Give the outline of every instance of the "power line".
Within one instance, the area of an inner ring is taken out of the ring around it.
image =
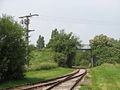
[[[112,25],[112,24],[116,25],[120,24],[120,22],[113,21],[107,20],[95,20],[95,18],[91,19],[80,18],[70,17],[60,17],[54,16],[40,15],[42,16],[37,19],[38,20],[39,19],[47,21],[57,22],[70,23],[76,23],[80,24],[78,23],[85,24],[94,24],[107,25]],[[40,21],[36,21],[34,22],[38,22]]]

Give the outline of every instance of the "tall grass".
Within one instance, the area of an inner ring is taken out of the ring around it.
[[[57,68],[46,70],[32,71],[28,71],[24,73],[25,75],[25,79],[17,81],[11,81],[2,83],[1,81],[0,86],[0,88],[4,88],[18,85],[21,85],[34,82],[46,80],[52,78],[59,77],[57,76],[62,76],[66,74],[70,73],[75,69],[63,68],[57,67]]]
[[[14,86],[18,85],[25,84],[38,81],[46,80],[52,78],[53,78],[67,74],[73,71],[73,69],[63,68],[58,67],[58,65],[54,62],[53,57],[54,53],[53,51],[49,49],[44,49],[46,50],[40,50],[42,51],[35,50],[31,52],[30,63],[28,68],[26,68],[25,77],[23,80],[15,81],[3,82],[5,83],[1,82],[0,83],[0,88],[2,88]]]
[[[103,64],[103,65],[93,68],[91,68],[90,72],[92,76],[92,86],[88,86],[92,89],[90,90],[120,90],[120,64]]]
[[[41,63],[37,68],[36,66],[35,70],[47,70],[55,68],[57,68],[59,66],[55,63]]]
[[[54,53],[52,50],[48,49],[45,49],[40,51],[38,50],[32,51],[31,54],[30,63],[29,61],[30,64],[28,69],[31,70],[41,70],[44,69],[42,70],[49,69],[50,69],[58,67],[57,63],[55,63],[53,59]]]

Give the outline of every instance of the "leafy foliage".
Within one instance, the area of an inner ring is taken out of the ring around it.
[[[58,67],[57,63],[49,62],[44,62],[46,63],[41,63],[40,66],[35,69],[36,70],[47,70],[51,69],[56,68]]]
[[[4,15],[3,17],[0,17],[0,78],[1,82],[3,79],[4,81],[7,80],[14,80],[23,78],[24,74],[23,76],[23,66],[25,62],[25,52],[26,54],[25,46],[25,42],[23,38],[25,34],[24,35],[24,30],[18,23],[14,21],[12,17]]]
[[[120,41],[116,40],[112,38],[110,38],[105,35],[101,34],[102,35],[98,35],[93,38],[95,39],[90,40],[90,44],[93,49],[94,49],[93,52],[95,56],[98,56],[102,59],[97,62],[97,65],[99,65],[103,63],[120,63]]]
[[[53,30],[51,35],[51,39],[55,38],[58,34],[59,33],[56,28],[55,30]]]
[[[113,47],[112,38],[107,37],[106,35],[101,34],[96,36],[95,35],[94,39],[91,39],[90,42],[91,47],[95,49],[97,48],[101,48],[105,46],[111,47],[112,45]]]
[[[90,67],[91,59],[91,52],[89,51],[81,51],[77,50],[74,62],[74,65],[79,66],[79,65],[82,66],[86,67]]]
[[[29,46],[29,53],[34,50],[36,50],[36,49],[35,45],[31,44]]]
[[[45,44],[44,37],[40,35],[39,36],[39,37],[37,41],[37,48],[40,49],[44,48]]]
[[[64,67],[66,67],[66,56],[62,53],[60,53],[56,52],[54,56],[55,63],[56,62],[57,62],[59,66]]]
[[[62,53],[65,55],[66,55],[67,59],[66,57],[66,65],[69,67],[73,66],[72,65],[72,61],[74,58],[76,50],[77,45],[80,45],[80,41],[79,43],[77,36],[76,38],[72,33],[67,34],[63,31],[65,30],[60,30],[62,31],[57,32],[59,31],[54,31],[59,33],[57,33],[57,34],[53,36],[53,37],[49,42],[47,46],[48,48],[52,48],[55,52]]]

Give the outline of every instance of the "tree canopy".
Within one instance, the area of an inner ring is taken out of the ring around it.
[[[90,42],[91,47],[95,49],[98,48],[99,48],[106,46],[110,46],[108,47],[112,46],[113,42],[112,44],[112,38],[107,37],[106,35],[101,34],[96,36],[95,35],[94,39],[91,39]]]
[[[56,30],[55,28],[55,32],[57,32],[57,34],[53,36],[52,37],[49,42],[47,46],[47,47],[51,48],[56,52],[62,53],[66,55],[67,58],[66,63],[67,66],[70,67],[72,66],[72,61],[75,55],[76,49],[77,46],[80,45],[79,39],[75,36],[74,37],[73,33],[68,33],[70,34],[65,33],[64,30],[56,31]],[[54,32],[53,30],[52,32]]]
[[[25,42],[24,38],[25,32],[24,28],[20,26],[17,22],[14,21],[12,17],[4,15],[5,16],[0,17],[0,80],[13,80],[20,79],[24,77],[23,72],[23,66],[25,62],[26,51],[25,46]]]
[[[112,38],[106,36],[106,35],[100,34],[102,35],[98,35],[94,37],[95,38],[90,40],[90,44],[93,49],[93,52],[95,56],[98,56],[102,59],[98,61],[98,64],[107,63],[120,63],[120,41],[118,40],[116,40]]]
[[[37,48],[40,49],[44,48],[45,44],[44,37],[40,35],[39,36],[39,37],[37,41]]]

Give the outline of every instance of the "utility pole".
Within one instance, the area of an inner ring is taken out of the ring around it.
[[[91,67],[94,67],[93,56],[92,49],[90,50],[91,52]]]
[[[30,19],[29,18],[33,16],[40,16],[37,14],[32,14],[30,13],[29,15],[18,17],[22,19],[21,22],[21,23],[26,25],[26,38],[25,36],[26,42],[26,56],[27,66],[28,64],[28,58],[29,50],[28,52],[29,40],[29,36],[30,38],[29,33],[30,32],[35,30],[29,30]]]

